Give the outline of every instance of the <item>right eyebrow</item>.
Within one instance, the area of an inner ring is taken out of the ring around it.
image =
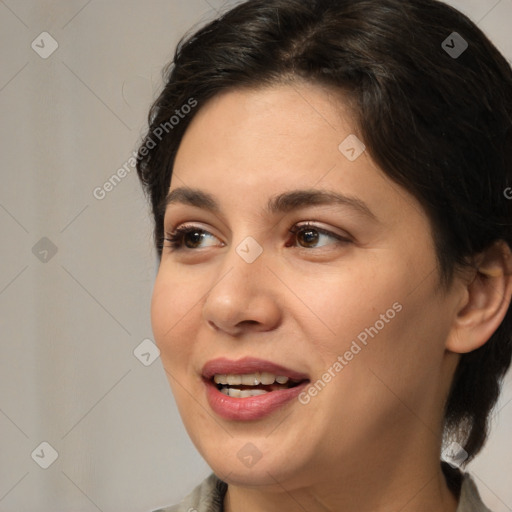
[[[197,207],[205,209],[217,214],[220,213],[220,208],[217,202],[211,194],[204,192],[200,190],[187,187],[181,187],[173,190],[168,193],[165,199],[163,207],[163,213],[169,205],[179,203]]]

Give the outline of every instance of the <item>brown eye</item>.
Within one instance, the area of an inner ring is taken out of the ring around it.
[[[325,246],[334,245],[341,245],[351,243],[350,239],[316,226],[310,225],[309,223],[304,225],[295,225],[288,231],[294,235],[294,240],[293,240],[285,245],[288,247],[292,246],[301,248],[312,249],[320,248]]]
[[[169,247],[174,250],[189,249],[191,250],[201,248],[218,245],[222,245],[222,243],[212,234],[207,231],[197,227],[191,226],[184,226],[176,229],[173,233],[169,233],[164,240],[169,242]]]
[[[182,239],[184,243],[187,248],[194,249],[199,246],[206,235],[203,231],[195,230],[193,231],[189,231],[182,234]]]
[[[303,229],[297,233],[297,240],[302,246],[307,247],[313,247],[317,244],[320,237],[318,231],[310,228],[306,228],[308,229]]]

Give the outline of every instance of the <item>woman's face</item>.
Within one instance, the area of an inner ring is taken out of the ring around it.
[[[417,201],[380,171],[354,134],[358,131],[346,107],[327,90],[306,83],[224,93],[202,107],[187,130],[177,154],[165,218],[165,232],[177,245],[173,248],[166,240],[153,294],[152,321],[155,337],[184,425],[197,448],[216,473],[231,484],[264,485],[279,481],[287,490],[335,475],[385,469],[387,463],[416,464],[419,456],[439,462],[437,448],[444,399],[457,358],[445,350],[460,295],[439,288],[439,276],[429,220]],[[285,384],[251,386],[261,369],[265,383],[281,375],[303,382],[291,389]],[[212,382],[211,373],[236,377],[217,376],[220,386]],[[240,390],[256,396],[238,397]]]

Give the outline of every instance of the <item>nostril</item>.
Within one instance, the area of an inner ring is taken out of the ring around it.
[[[258,325],[259,323],[258,321],[254,320],[245,320],[238,323],[237,326],[252,325]]]
[[[218,331],[219,329],[219,328],[213,321],[209,320],[207,322],[208,324],[213,330]]]

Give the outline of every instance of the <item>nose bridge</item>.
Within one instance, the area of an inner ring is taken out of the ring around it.
[[[265,279],[263,279],[265,272],[265,260],[263,248],[253,237],[248,236],[236,245],[231,246],[223,261],[220,280],[217,280],[217,284],[213,287],[209,295],[216,291],[218,294],[234,294],[235,303],[241,303],[260,293],[265,293]]]
[[[279,309],[272,290],[272,280],[265,269],[265,255],[262,247],[253,237],[246,237],[239,243],[230,247],[224,258],[220,278],[207,294],[204,302],[203,313],[206,321],[220,329],[233,334],[239,330],[241,324],[248,325],[258,325],[260,329],[271,329],[279,317]]]

